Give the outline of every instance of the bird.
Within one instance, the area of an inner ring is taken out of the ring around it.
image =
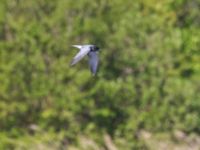
[[[70,66],[72,66],[79,62],[84,56],[88,55],[89,59],[89,64],[90,70],[93,76],[96,75],[98,67],[99,62],[98,53],[100,48],[95,45],[71,45],[74,47],[78,48],[80,50],[75,56],[72,60],[70,64]]]

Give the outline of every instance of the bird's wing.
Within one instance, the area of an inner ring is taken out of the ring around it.
[[[81,45],[72,45],[72,46],[80,49],[84,46]]]
[[[79,53],[76,54],[76,55],[71,62],[70,66],[71,64],[71,66],[75,64],[81,60],[90,50],[90,47],[82,47],[79,52]]]
[[[97,71],[99,59],[98,56],[97,52],[98,54],[98,52],[91,51],[91,52],[88,53],[89,59],[89,63],[90,69],[93,75],[95,75]]]

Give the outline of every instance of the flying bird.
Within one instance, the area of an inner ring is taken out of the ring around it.
[[[72,66],[74,65],[81,60],[84,56],[88,55],[89,59],[89,66],[92,74],[95,75],[97,71],[99,60],[98,55],[99,47],[98,47],[95,45],[71,45],[74,47],[78,48],[80,50],[75,56],[71,62],[70,66],[71,65]]]

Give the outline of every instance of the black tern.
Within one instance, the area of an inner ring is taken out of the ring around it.
[[[89,66],[91,71],[93,75],[95,75],[97,71],[99,59],[98,56],[99,47],[98,47],[95,45],[72,45],[72,46],[77,48],[80,49],[79,53],[76,54],[76,55],[71,62],[70,66],[71,64],[71,66],[75,65],[78,62],[86,55],[88,55],[89,59]]]

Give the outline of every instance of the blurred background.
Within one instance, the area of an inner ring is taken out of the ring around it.
[[[200,146],[200,24],[200,0],[125,0],[117,0],[113,1],[105,0],[78,0],[0,0],[0,149],[35,150],[60,150],[149,150],[197,150]],[[93,77],[88,68],[87,57],[74,67],[69,67],[69,63],[78,51],[70,46],[74,44],[95,44],[101,48],[100,55],[100,67],[97,76]]]

